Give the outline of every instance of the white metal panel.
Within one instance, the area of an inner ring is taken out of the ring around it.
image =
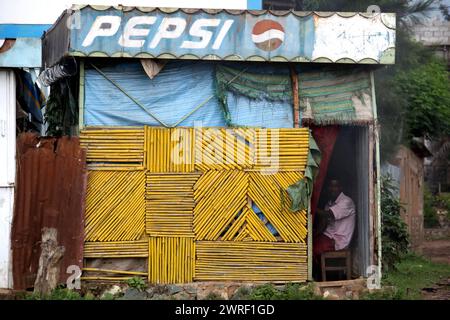
[[[15,90],[16,86],[13,71],[5,70],[0,70],[0,187],[13,187],[15,180],[15,149],[16,141],[15,134],[16,126],[15,128],[16,106],[16,94]]]
[[[13,212],[14,188],[10,187],[0,187],[0,288],[12,288],[12,265],[11,242],[11,228]]]
[[[0,288],[12,288],[12,271],[11,248],[11,228],[13,213],[14,190],[15,176],[15,146],[16,140],[15,136],[16,106],[15,80],[13,71],[7,70],[0,70]]]

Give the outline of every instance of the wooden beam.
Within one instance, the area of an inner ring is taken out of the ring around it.
[[[290,68],[291,81],[292,85],[293,105],[294,128],[299,128],[299,108],[300,110],[299,103],[299,90],[298,75],[293,65],[291,65]]]

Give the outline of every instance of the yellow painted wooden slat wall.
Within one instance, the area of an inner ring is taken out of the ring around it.
[[[299,128],[297,129],[287,128],[285,129],[255,129],[256,133],[256,143],[257,147],[255,164],[252,170],[270,170],[274,168],[279,171],[299,171],[304,172],[306,167],[309,148],[309,128]]]
[[[80,135],[80,145],[88,150],[86,155],[89,169],[104,170],[141,170],[144,166],[144,129],[131,127],[101,128],[94,128],[92,127],[81,130]]]
[[[193,210],[195,206],[193,188],[201,173],[148,173],[146,177],[146,231],[151,236],[176,236],[193,237]]]
[[[190,128],[171,128],[145,127],[145,140],[146,168],[151,172],[159,173],[168,172],[190,172],[194,171],[194,129]]]
[[[228,171],[207,171],[198,180],[194,188],[194,196],[196,203],[194,210],[194,232],[197,240],[218,240],[221,235],[240,211],[247,204],[248,176],[245,172],[237,170],[232,170]]]
[[[270,222],[279,233],[282,238],[285,242],[298,242],[305,243],[307,233],[306,218],[306,211],[295,212],[291,212],[289,208],[291,204],[291,201],[287,194],[286,190],[287,186],[300,180],[302,176],[299,172],[280,172],[273,175],[264,175],[255,172],[251,172],[249,182],[249,196],[256,204]]]
[[[237,129],[215,128],[202,128],[195,130],[195,168],[200,171],[215,170],[231,170],[235,169],[242,170],[246,168],[251,168],[254,164],[255,152],[254,148],[255,136],[255,131],[252,129]]]
[[[196,255],[197,255],[194,280],[199,281],[293,281],[304,282],[307,278],[306,245],[301,243],[263,242],[238,242],[196,241]]]
[[[177,283],[185,283],[193,281],[195,268],[195,246],[193,238],[181,237],[150,237],[149,242],[149,246],[148,279],[150,283],[162,284]]]
[[[84,247],[84,258],[144,258],[148,257],[148,239],[143,240],[129,241],[105,242],[85,242]]]
[[[137,240],[141,238],[145,231],[145,175],[143,171],[97,171],[96,170],[88,172],[88,183],[86,203],[85,224],[85,241],[120,241]]]

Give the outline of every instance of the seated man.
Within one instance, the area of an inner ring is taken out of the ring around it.
[[[314,262],[319,263],[321,254],[330,251],[335,251],[347,248],[349,245],[354,231],[355,221],[355,206],[353,201],[342,192],[342,187],[339,181],[335,179],[330,181],[328,188],[330,200],[323,210],[318,209],[317,214],[318,228],[316,228],[313,240],[313,254]]]

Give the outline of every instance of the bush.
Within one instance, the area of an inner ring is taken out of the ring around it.
[[[398,199],[394,193],[396,189],[392,182],[392,178],[388,175],[382,177],[381,192],[381,203],[382,225],[382,245],[383,265],[383,269],[387,270],[390,268],[395,267],[395,263],[399,262],[402,256],[408,251],[409,243],[409,235],[407,231],[407,227],[400,215],[402,207]]]
[[[277,289],[274,285],[270,284],[266,284],[261,286],[255,287],[251,292],[248,297],[249,300],[319,300],[323,297],[314,294],[313,284],[304,285],[296,284],[289,284],[285,285],[283,289]]]
[[[427,228],[431,228],[435,227],[439,225],[437,213],[435,208],[436,200],[432,193],[431,192],[427,187],[425,187],[424,192],[424,226]]]
[[[438,207],[447,211],[447,218],[450,219],[450,193],[442,193],[436,196],[436,203]]]
[[[132,288],[134,288],[140,291],[142,291],[146,288],[146,284],[144,279],[140,277],[133,277],[127,280],[127,284]]]

